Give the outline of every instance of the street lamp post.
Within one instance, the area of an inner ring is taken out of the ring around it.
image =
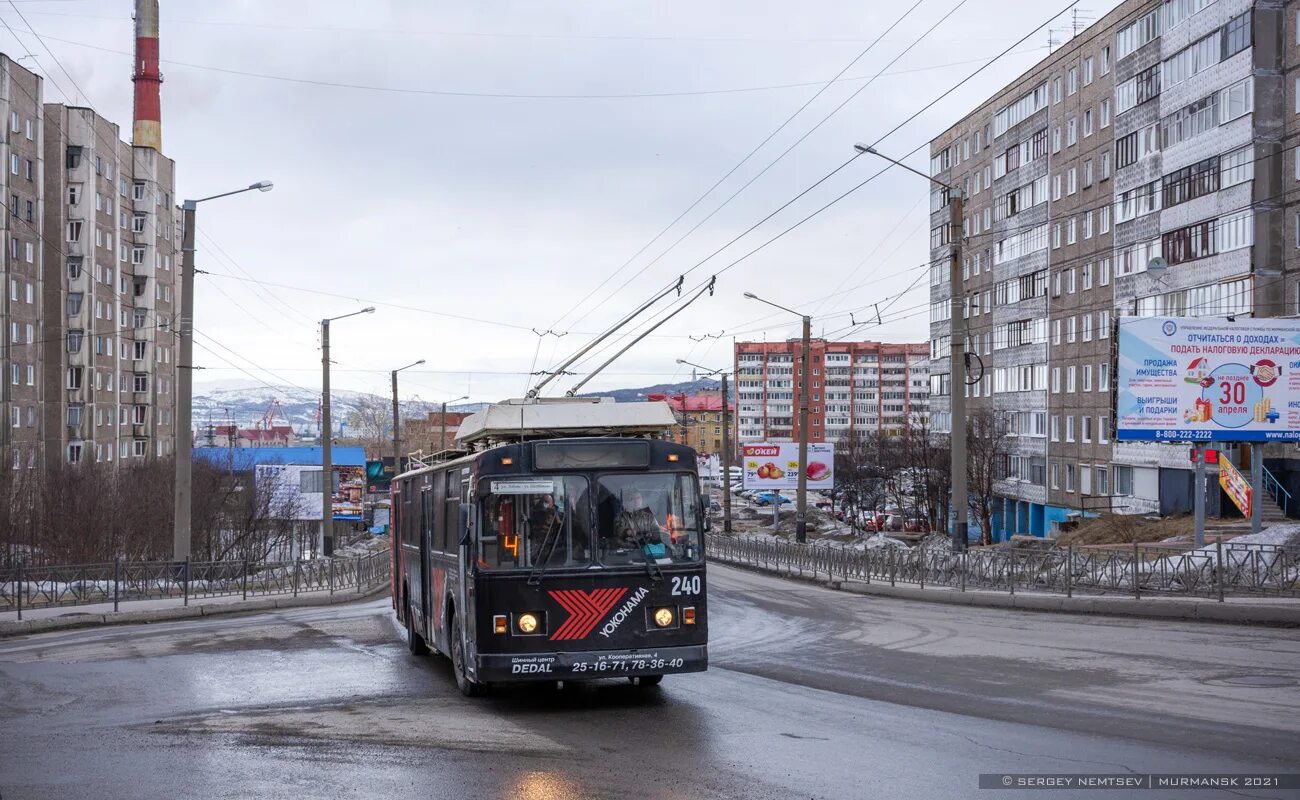
[[[400,472],[399,456],[400,440],[400,422],[398,392],[398,372],[426,363],[423,358],[411,364],[391,371],[392,405],[392,413],[393,425],[392,434],[394,467],[396,471]]]
[[[362,314],[374,313],[374,307],[368,307],[359,311],[331,318],[326,318],[321,321],[322,365],[322,412],[321,435],[322,457],[322,507],[321,540],[318,550],[319,554],[329,556],[333,555],[333,488],[332,433],[330,384],[330,322]]]
[[[952,503],[955,507],[955,518],[951,532],[951,541],[955,549],[964,550],[967,546],[969,507],[968,497],[966,393],[967,388],[965,339],[966,327],[963,304],[964,290],[962,286],[963,228],[964,198],[961,190],[880,153],[872,146],[859,143],[854,146],[861,153],[870,153],[922,177],[949,191],[950,287],[950,359],[951,460]]]
[[[722,408],[722,456],[723,488],[723,531],[729,535],[732,531],[730,465],[731,461],[730,422],[728,381],[729,371],[719,370],[712,370],[697,364],[681,359],[677,359],[677,363],[694,367],[703,370],[705,374],[718,374],[721,382]]]
[[[439,452],[446,451],[446,429],[447,425],[446,421],[447,407],[449,403],[458,401],[468,399],[468,396],[463,396],[441,403],[440,430],[440,437]]]
[[[744,297],[761,302],[800,317],[802,322],[802,370],[799,399],[799,470],[797,488],[796,513],[796,542],[805,543],[807,538],[806,515],[807,485],[809,390],[811,380],[810,357],[810,341],[811,317],[746,292]]]
[[[183,231],[181,277],[181,311],[178,323],[177,397],[174,499],[173,556],[176,561],[182,561],[191,555],[192,442],[191,430],[192,420],[193,341],[196,208],[199,203],[252,190],[269,191],[274,187],[271,181],[260,181],[245,188],[194,200],[183,200]]]

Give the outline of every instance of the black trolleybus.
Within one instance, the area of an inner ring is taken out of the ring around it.
[[[431,648],[450,657],[460,691],[474,696],[494,682],[559,681],[624,677],[639,685],[656,685],[664,674],[701,671],[707,668],[707,604],[703,548],[705,521],[694,450],[636,433],[669,428],[672,413],[663,404],[539,403],[530,406],[512,400],[471,416],[460,430],[460,444],[481,449],[440,454],[443,460],[400,474],[392,483],[393,602],[413,653],[422,655]],[[513,421],[513,430],[492,428],[494,415]],[[536,438],[545,431],[566,434],[556,438]],[[570,436],[585,429],[604,435]]]

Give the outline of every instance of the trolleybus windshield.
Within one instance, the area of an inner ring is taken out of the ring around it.
[[[587,478],[578,476],[548,475],[544,477],[498,478],[485,481],[488,494],[481,500],[482,528],[477,556],[479,568],[487,570],[531,569],[541,565],[547,568],[584,567],[591,563],[590,517]]]
[[[683,474],[605,474],[597,478],[597,558],[603,565],[642,564],[646,563],[673,564],[697,562],[701,558],[698,497],[695,477]]]

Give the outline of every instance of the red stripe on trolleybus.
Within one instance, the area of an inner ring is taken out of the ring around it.
[[[627,587],[592,590],[590,593],[579,590],[557,590],[547,592],[570,616],[559,626],[549,638],[553,640],[584,640],[627,592]]]

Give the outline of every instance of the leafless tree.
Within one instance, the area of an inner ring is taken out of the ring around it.
[[[912,493],[912,500],[918,517],[926,522],[931,531],[946,530],[951,496],[950,445],[949,436],[932,430],[926,417],[919,417],[912,420],[902,436],[891,444],[898,456],[899,472],[905,470]]]
[[[1010,450],[1009,431],[1004,418],[999,412],[985,409],[968,415],[967,428],[967,447],[968,479],[970,506],[980,524],[982,544],[992,544],[992,516],[997,495],[997,484],[1005,477],[1006,461]]]
[[[878,512],[885,498],[885,472],[882,462],[881,438],[874,430],[845,436],[835,444],[835,469],[836,485],[841,491],[841,505],[845,510],[853,528],[860,527],[862,512]]]

